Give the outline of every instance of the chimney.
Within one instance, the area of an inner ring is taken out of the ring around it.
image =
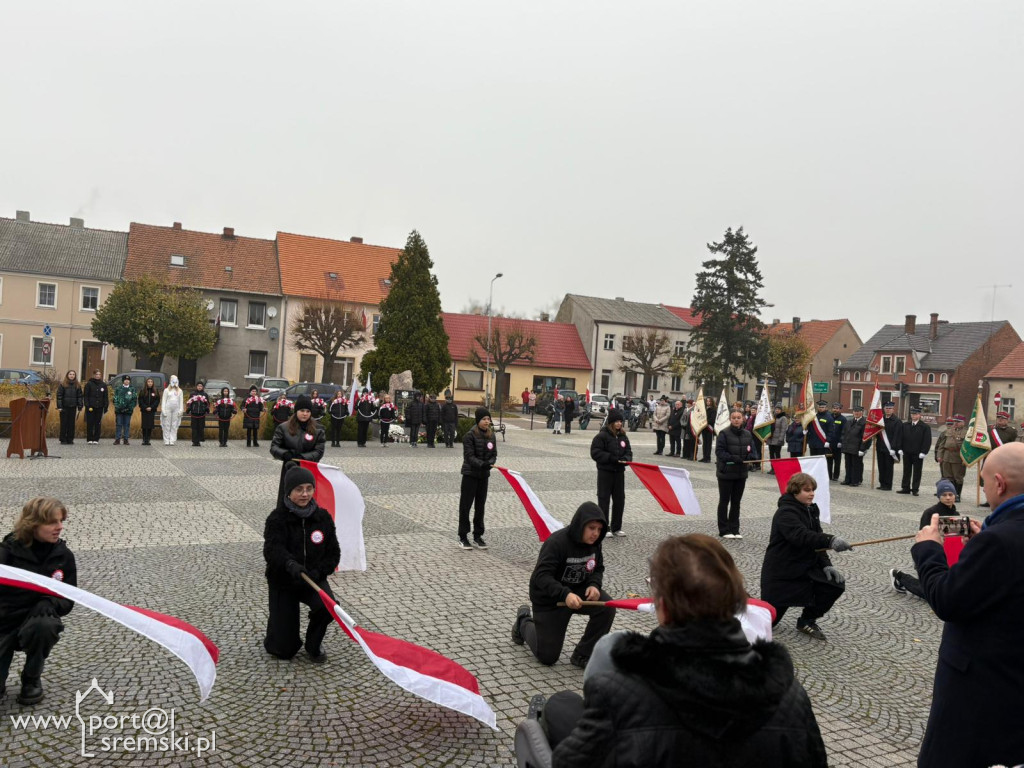
[[[931,313],[930,318],[930,339],[933,340],[937,338],[938,327],[939,323],[939,313]]]
[[[615,297],[615,300],[624,302],[625,301],[624,297]]]
[[[30,222],[30,215],[29,211],[22,211],[20,210],[16,212],[16,221]]]
[[[909,314],[905,316],[905,333],[911,335],[916,334],[916,315]]]
[[[796,333],[798,332],[801,326],[800,321],[800,317],[793,317],[793,332]]]
[[[232,239],[235,237],[234,228],[230,227],[224,227],[223,232],[223,237],[227,239]]]
[[[358,236],[353,236],[349,239],[351,243],[359,244],[363,244],[363,238]]]
[[[780,319],[774,318],[772,321],[772,326],[778,326],[780,323]]]
[[[73,228],[84,228],[84,219],[80,218],[71,217],[69,226]]]
[[[180,231],[182,228],[182,223],[180,222],[173,222],[172,229]]]

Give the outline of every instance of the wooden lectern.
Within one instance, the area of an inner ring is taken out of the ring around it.
[[[10,402],[12,424],[10,441],[7,451],[8,459],[16,452],[23,460],[25,451],[29,452],[30,458],[36,454],[48,456],[45,433],[47,413],[50,403],[50,399],[32,400],[17,398]]]

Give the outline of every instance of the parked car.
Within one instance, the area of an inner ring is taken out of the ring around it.
[[[268,402],[273,403],[284,393],[289,400],[294,402],[295,398],[303,394],[308,395],[315,389],[324,400],[329,402],[333,397],[334,393],[339,389],[343,389],[348,394],[349,388],[339,384],[323,382],[302,382],[290,386],[283,390],[279,390],[269,395],[264,396]]]
[[[28,386],[43,383],[44,379],[38,372],[28,369],[2,368],[0,371],[0,383],[13,383],[22,384]]]
[[[236,396],[234,388],[229,381],[220,379],[208,379],[203,381],[205,390],[209,393],[219,396],[220,392],[224,387],[228,388],[232,398]]]
[[[610,398],[604,395],[597,394],[591,396],[591,402],[589,408],[592,416],[598,416],[603,417],[612,406]]]
[[[254,383],[259,389],[261,397],[268,398],[271,394],[275,394],[291,386],[291,382],[287,379],[282,378],[262,377]]]
[[[131,380],[131,387],[137,391],[143,389],[147,379],[152,378],[154,382],[157,392],[162,392],[167,385],[169,377],[161,372],[155,372],[134,370],[115,374],[109,377],[108,382],[112,384],[116,383],[119,384],[124,376],[129,376]],[[92,376],[80,376],[83,384]]]

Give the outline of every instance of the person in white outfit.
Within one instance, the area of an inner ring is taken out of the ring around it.
[[[169,386],[164,389],[161,400],[161,425],[164,443],[166,445],[175,445],[178,431],[182,419],[184,403],[183,393],[179,385],[179,380],[177,376],[171,375]]]

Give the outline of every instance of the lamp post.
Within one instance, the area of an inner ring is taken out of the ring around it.
[[[489,297],[487,306],[488,324],[485,371],[486,381],[486,407],[490,409],[490,344],[492,343],[491,330],[492,305],[493,293],[493,285],[495,281],[503,276],[503,273],[497,273],[494,278],[490,281]]]

